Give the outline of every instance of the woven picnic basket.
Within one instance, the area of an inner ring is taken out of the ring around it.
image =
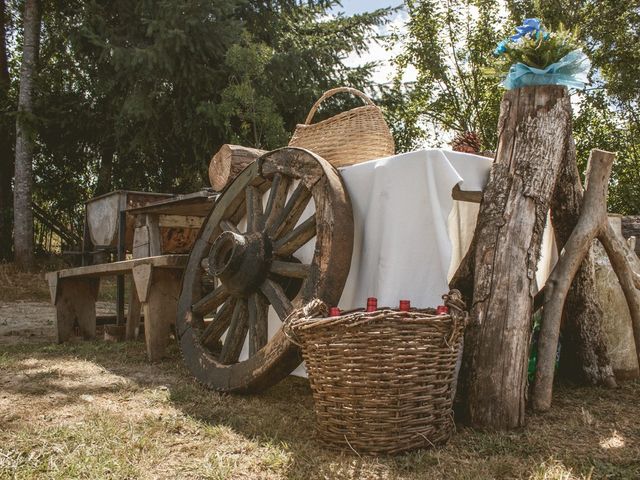
[[[306,119],[304,124],[298,124],[288,146],[305,148],[319,155],[328,161],[336,168],[352,165],[373,159],[389,156],[395,154],[395,147],[393,137],[381,111],[368,96],[356,89],[347,87],[341,87],[326,91],[312,107]],[[314,124],[311,124],[313,117],[322,103],[328,98],[336,94],[345,92],[352,94],[362,99],[366,105],[348,110]]]
[[[393,454],[413,449],[429,447],[446,442],[453,433],[452,390],[461,336],[467,320],[464,303],[459,292],[454,290],[443,297],[450,313],[437,315],[434,309],[414,309],[407,311],[384,309],[369,313],[359,312],[336,317],[320,318],[326,307],[321,301],[315,300],[293,313],[285,323],[285,332],[301,345],[313,394],[319,439],[329,446],[352,449],[358,453],[379,454]]]

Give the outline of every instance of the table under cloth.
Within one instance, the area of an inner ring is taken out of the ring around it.
[[[397,307],[400,299],[409,299],[413,307],[435,307],[443,302],[441,296],[448,292],[448,280],[455,270],[466,251],[473,235],[479,204],[457,201],[452,198],[452,190],[457,184],[462,191],[482,191],[488,180],[492,159],[475,155],[438,149],[426,149],[378,159],[343,168],[340,171],[352,203],[354,222],[354,244],[350,271],[338,306],[344,310],[366,306],[367,297],[377,297],[379,306]],[[538,284],[546,279],[553,249],[550,235],[546,232],[538,272]],[[311,241],[295,253],[304,262],[311,261],[315,244]],[[273,311],[269,313],[269,336],[273,335],[282,324]],[[302,215],[301,222],[312,214],[313,205],[309,205],[309,211]],[[248,348],[246,343],[240,359],[247,358]],[[293,374],[306,375],[302,365]]]

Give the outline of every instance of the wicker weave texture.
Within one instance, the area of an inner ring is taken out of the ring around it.
[[[327,91],[313,106],[305,123],[297,125],[289,146],[305,148],[321,156],[337,168],[351,165],[374,159],[392,155],[396,152],[393,137],[380,109],[363,93],[355,89],[344,87]],[[348,92],[358,96],[364,100],[367,105],[346,111],[314,124],[309,123],[322,101],[339,92]]]
[[[430,447],[448,441],[454,428],[452,412],[452,385],[460,340],[467,314],[437,315],[431,314],[432,310],[415,310],[408,312],[381,310],[371,313],[363,313],[320,319],[292,321],[290,328],[296,338],[300,340],[313,393],[319,438],[330,446],[354,449],[357,453],[392,454],[414,449]]]

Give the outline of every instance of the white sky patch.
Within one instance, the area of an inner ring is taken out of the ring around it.
[[[396,74],[396,68],[392,60],[403,50],[403,46],[400,41],[391,48],[386,41],[382,40],[378,41],[370,40],[368,44],[368,50],[359,54],[354,52],[345,59],[345,65],[349,67],[356,67],[369,62],[375,62],[380,64],[374,70],[372,79],[376,83],[382,84],[390,82]],[[402,10],[395,13],[388,24],[378,27],[376,33],[381,36],[387,36],[394,32],[400,35],[406,33],[406,24],[408,20],[408,15],[406,11]],[[417,71],[413,66],[409,66],[404,73],[402,80],[405,82],[411,82],[416,80],[417,76]]]

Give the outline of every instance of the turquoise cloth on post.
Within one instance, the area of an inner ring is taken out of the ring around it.
[[[563,57],[557,62],[550,65],[544,69],[540,69],[528,66],[522,63],[517,63],[511,66],[508,74],[503,83],[504,87],[509,90],[525,86],[548,85],[563,85],[580,89],[584,87],[588,82],[588,73],[590,69],[590,62],[587,56],[581,50],[574,50]]]

